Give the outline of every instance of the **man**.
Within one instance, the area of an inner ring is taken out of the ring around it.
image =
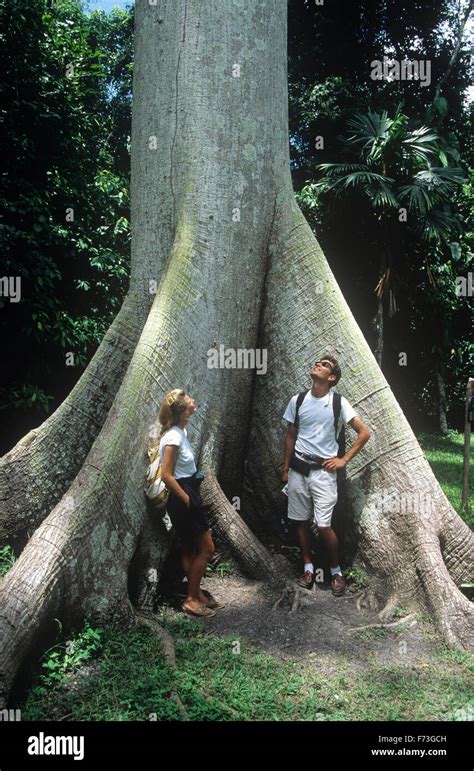
[[[341,459],[337,457],[338,448],[334,423],[333,399],[334,395],[330,388],[336,385],[341,376],[341,368],[334,356],[326,355],[315,363],[309,374],[313,382],[311,390],[307,393],[299,408],[296,426],[296,410],[298,394],[292,397],[283,416],[289,424],[285,440],[285,454],[282,481],[288,483],[288,518],[297,522],[297,534],[304,564],[304,571],[297,584],[309,589],[313,586],[314,566],[311,559],[311,540],[310,521],[313,516],[328,554],[331,573],[331,591],[336,596],[341,596],[347,587],[339,565],[338,540],[331,524],[333,510],[337,499],[337,470],[343,468],[356,455],[372,435],[345,398],[341,397],[340,419],[354,428],[358,435],[354,443]],[[309,470],[308,477],[300,472]]]

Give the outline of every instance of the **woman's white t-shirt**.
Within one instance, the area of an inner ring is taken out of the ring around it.
[[[166,432],[160,441],[159,449],[161,462],[163,458],[163,451],[165,446],[172,445],[179,447],[175,468],[173,475],[175,479],[192,476],[197,470],[192,449],[187,436],[187,431],[178,426],[174,426]]]

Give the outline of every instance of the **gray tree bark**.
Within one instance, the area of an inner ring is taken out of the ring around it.
[[[444,376],[441,365],[439,363],[436,368],[435,374],[437,387],[438,401],[439,431],[443,434],[448,434],[447,411],[447,404],[445,387]]]
[[[344,368],[343,390],[375,436],[348,468],[349,507],[343,523],[353,558],[371,574],[371,601],[380,603],[388,617],[396,601],[408,608],[428,608],[438,629],[450,643],[468,648],[472,626],[471,606],[455,586],[467,577],[473,554],[473,536],[447,502],[343,298],[317,242],[294,200],[289,165],[286,55],[286,1],[271,0],[160,0],[154,5],[138,0],[136,7],[132,134],[132,260],[130,334],[119,323],[117,360],[106,365],[113,383],[93,422],[93,361],[76,388],[77,407],[89,415],[86,442],[70,434],[67,415],[56,436],[65,456],[57,481],[54,448],[43,446],[40,481],[29,503],[35,529],[16,562],[0,583],[0,694],[5,704],[18,670],[54,617],[68,625],[89,613],[96,623],[114,622],[128,629],[136,622],[128,586],[144,586],[151,568],[160,574],[168,546],[166,534],[146,507],[143,484],[146,467],[145,444],[164,394],[173,387],[183,387],[196,398],[198,410],[189,426],[189,436],[207,478],[202,490],[219,540],[224,541],[250,576],[278,573],[280,566],[245,524],[249,518],[271,528],[278,502],[284,430],[281,418],[286,401],[301,388],[308,365],[324,348],[334,351]],[[209,369],[207,351],[220,345],[236,349],[268,348],[268,373],[260,376],[250,369]],[[434,504],[432,515],[410,509],[396,516],[382,512],[377,495],[393,487],[397,493],[422,489]],[[8,475],[8,463],[2,468],[5,496],[13,506],[23,487],[19,475]],[[20,442],[23,470],[35,476],[35,454],[27,454]],[[14,516],[4,516],[4,539],[17,535]],[[226,499],[243,496],[242,516]],[[254,495],[246,495],[242,483],[244,473]],[[49,419],[61,426],[61,414]]]
[[[39,426],[31,431],[0,459],[0,544],[8,544],[19,554],[30,536],[67,490],[83,462],[102,426],[124,375],[148,314],[149,299],[129,291],[120,310],[83,375],[69,395],[55,412]]]

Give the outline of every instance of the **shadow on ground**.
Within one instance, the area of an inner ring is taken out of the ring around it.
[[[204,627],[217,635],[231,636],[242,645],[247,641],[261,650],[281,659],[301,660],[329,674],[336,670],[343,659],[362,671],[372,669],[374,665],[389,665],[426,666],[437,649],[436,637],[431,629],[426,628],[419,619],[394,628],[358,628],[382,624],[376,611],[357,605],[361,592],[347,592],[341,597],[334,597],[328,584],[315,584],[311,590],[297,587],[296,581],[289,581],[279,586],[246,578],[237,572],[222,578],[215,576],[205,578],[202,585],[218,599],[225,601],[225,608],[218,610],[213,618],[199,621]],[[174,606],[179,609],[179,597],[175,597]]]

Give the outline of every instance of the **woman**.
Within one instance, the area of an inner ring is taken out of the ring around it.
[[[169,492],[169,496],[166,508],[172,523],[180,537],[182,546],[182,565],[188,579],[188,594],[181,608],[187,613],[201,617],[211,617],[215,615],[215,608],[222,608],[225,604],[214,599],[210,593],[201,589],[200,585],[208,560],[215,551],[206,514],[199,492],[199,486],[203,476],[196,469],[193,452],[187,437],[186,424],[196,410],[196,403],[184,390],[174,389],[167,394],[160,407],[158,418],[161,428],[159,447],[161,463],[161,477]]]

